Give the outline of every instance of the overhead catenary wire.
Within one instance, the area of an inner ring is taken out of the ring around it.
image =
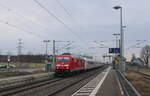
[[[69,43],[66,45],[60,48],[59,50],[63,49],[71,45],[73,42]]]
[[[23,28],[21,28],[16,25],[6,22],[0,22],[1,23],[5,24],[18,30],[20,30],[24,32],[26,32],[33,35],[38,37],[41,38],[41,35],[39,35],[31,31],[27,30]],[[82,41],[86,41],[84,40],[77,34],[67,25],[59,18],[58,19],[54,18],[58,21],[61,22],[65,27],[66,28],[71,32],[73,33],[71,34],[73,34],[77,37]],[[28,19],[29,22],[30,19],[25,17],[24,15],[17,12],[12,9],[11,9],[6,6],[4,6],[0,4],[0,7],[1,5],[3,9],[4,8],[9,11],[21,17]],[[55,16],[55,14],[53,15]],[[36,0],[36,1],[37,1],[38,0]],[[49,10],[48,9],[48,11],[49,11]],[[56,15],[56,17],[57,17],[57,16]],[[60,19],[60,20],[59,21],[59,19]],[[31,21],[32,23],[32,20]],[[65,24],[63,24],[63,23],[64,23]]]
[[[65,8],[63,4],[58,0],[56,0],[56,1],[61,8],[62,6],[62,8],[66,13],[72,20],[78,27],[79,25],[80,31],[82,29],[81,25],[76,21],[68,10],[69,9]]]
[[[22,14],[12,9],[11,9],[4,5],[0,3],[0,7],[1,7],[16,15],[21,17],[22,18],[26,19],[32,23],[34,23],[31,19],[27,18],[25,18],[27,17]],[[8,24],[5,22],[0,22],[6,24],[11,27],[13,27],[19,30],[29,33],[33,35],[37,35],[36,36],[41,38],[41,36],[36,34],[33,32],[28,31],[24,29],[20,28],[15,25],[8,23]],[[68,30],[72,30],[70,29],[68,28]],[[76,35],[78,34],[73,34]],[[68,12],[67,14],[69,14]],[[80,38],[79,36],[78,38]],[[71,16],[71,15],[70,14],[70,16]],[[62,21],[62,23],[63,23],[63,22]],[[82,39],[82,41],[83,41],[83,40]]]
[[[125,49],[128,50],[132,48],[136,47],[146,42],[146,40],[140,40],[135,42],[137,43]]]
[[[76,21],[67,8],[63,6],[65,5],[61,4],[63,3],[58,0],[55,1],[58,3],[58,4],[66,13],[72,20],[79,28],[82,32],[83,30],[81,29],[83,29],[81,25]],[[84,41],[85,41],[86,44],[86,41],[82,39]],[[88,44],[87,45],[89,48]]]
[[[20,30],[24,32],[28,33],[35,36],[39,38],[44,38],[42,36],[30,31],[20,28],[15,25],[11,24],[8,22],[0,21],[0,23],[5,24],[18,30]]]
[[[53,17],[59,22],[65,26],[65,28],[66,28],[71,32],[79,38],[79,37],[77,36],[78,35],[73,32],[72,31],[70,28],[71,27],[67,27],[69,26],[67,25],[54,14],[42,5],[39,1],[35,0],[32,0],[35,2],[43,9],[50,15]]]
[[[29,25],[31,23],[38,24],[36,22],[28,18],[19,12],[5,6],[4,4],[0,3],[0,7],[5,9],[13,14],[15,14],[20,17],[26,19],[29,23],[30,21]],[[48,28],[49,27],[43,26],[43,24],[38,23],[41,25],[39,26],[47,30]],[[26,26],[27,26],[27,25],[26,24]]]
[[[18,16],[20,16],[21,18],[27,19],[28,21],[32,23],[36,23],[30,19],[25,17],[27,17],[22,14],[19,12],[7,7],[7,6],[6,6],[0,2],[0,7],[6,9],[8,11]],[[18,30],[26,31],[22,29],[17,27],[18,27],[12,24],[9,23],[7,22],[0,21],[0,23],[3,23],[4,24],[8,23],[7,25],[11,26],[11,27],[14,27],[17,28]],[[35,33],[32,32],[28,32],[28,33],[35,34]],[[40,27],[44,24],[40,24],[41,25]],[[40,35],[38,37],[42,37]],[[27,31],[27,30],[26,30]],[[37,34],[36,34],[37,35]]]
[[[136,40],[136,44],[129,46],[131,47],[126,48],[126,54],[129,53],[129,50],[135,48],[143,48],[138,46],[148,41],[146,40]],[[134,49],[134,51],[135,51],[135,50]]]
[[[98,47],[110,48],[104,44],[97,41],[94,41],[94,43],[95,43],[101,46]]]
[[[27,30],[23,28],[18,27],[17,25],[11,24],[7,22],[3,21],[0,21],[0,23],[5,24],[18,30],[20,30],[24,32],[26,32],[33,35],[38,37],[41,38],[42,38],[42,36],[35,33],[31,31]],[[23,15],[7,7],[0,3],[0,7],[4,8],[14,14],[22,17],[25,19],[27,18]],[[29,20],[30,20],[31,23],[32,21],[33,20],[28,19]]]
[[[53,13],[50,11],[45,7],[38,1],[37,0],[33,0],[34,2],[40,6],[40,8],[44,9],[49,15],[56,19],[59,23],[63,24],[66,29],[68,29],[68,31],[75,35],[75,36],[83,42],[84,42],[85,45],[88,46],[87,42],[78,35],[66,24],[59,18]]]

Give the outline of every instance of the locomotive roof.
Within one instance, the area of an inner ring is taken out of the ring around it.
[[[69,54],[62,54],[60,55],[55,56],[58,57],[67,57],[78,58],[90,61],[93,61],[93,58],[88,58],[81,55]]]
[[[57,55],[57,57],[67,57],[78,58],[83,59],[83,57],[79,55],[77,55],[69,54],[71,55],[67,54],[60,54],[62,55]]]
[[[67,54],[64,54],[66,55],[62,54],[60,55],[55,56],[58,57],[70,57],[74,58],[83,59],[86,61],[90,61],[94,62],[96,61],[92,58],[82,57],[84,56],[78,55],[69,54],[71,55]]]

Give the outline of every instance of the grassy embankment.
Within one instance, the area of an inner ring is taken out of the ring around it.
[[[14,69],[15,71],[15,68],[5,69],[7,68],[2,68],[1,70],[0,68],[1,73],[0,71],[0,78],[12,77],[16,76],[27,75],[41,73],[46,72],[42,70],[35,70],[32,72],[27,72],[13,71]],[[45,64],[35,63],[28,63],[27,68],[27,69],[30,68],[42,68],[46,65]],[[20,67],[18,63],[10,63],[11,65],[15,65],[18,70],[19,68]],[[9,63],[0,63],[0,65],[6,65]],[[6,72],[3,72],[4,71]]]
[[[23,63],[26,64],[28,68],[41,68],[45,66],[45,64],[41,63]],[[21,66],[20,65],[19,63],[15,63],[11,62],[11,63],[8,64],[14,65],[17,67]],[[9,63],[3,62],[5,63],[0,63],[0,65],[6,65]]]
[[[143,78],[145,77],[137,73],[133,72],[128,72],[127,74],[127,78],[133,85],[142,95],[143,96],[150,96],[150,80]],[[143,73],[148,74],[150,75],[150,70],[146,68],[140,68],[136,66],[130,66],[129,69],[132,70],[143,72]]]
[[[141,67],[137,66],[128,66],[128,70],[132,70],[137,71],[150,75],[150,68]]]

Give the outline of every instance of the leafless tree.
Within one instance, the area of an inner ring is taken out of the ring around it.
[[[132,55],[131,62],[136,59],[136,57],[134,53]]]
[[[150,55],[150,46],[148,45],[147,45],[143,47],[141,51],[141,54],[140,55],[143,60],[145,62],[147,69],[149,67],[149,63]]]

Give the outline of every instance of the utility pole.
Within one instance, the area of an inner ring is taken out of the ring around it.
[[[125,48],[124,43],[124,31],[126,27],[127,26],[122,26],[122,53],[124,57],[124,46]],[[124,67],[125,69],[125,66]]]
[[[18,55],[21,55],[22,53],[22,39],[18,39],[18,48],[17,46],[18,50]]]
[[[18,39],[18,44],[17,49],[18,47],[18,64],[19,62],[21,67],[21,58],[22,50],[22,46],[23,42],[22,44],[22,39]]]
[[[51,41],[49,40],[45,40],[42,42],[46,43],[45,50],[45,57],[44,55],[45,59],[45,65],[46,71],[49,71],[49,67],[51,67],[47,65],[48,53],[47,49],[48,45],[48,43]]]
[[[55,47],[55,42],[57,41],[53,40],[53,59],[52,70],[55,70],[55,50],[56,52]]]
[[[111,35],[117,36],[116,37],[116,48],[120,48],[119,44],[118,43],[118,36],[121,34],[117,33],[115,33]],[[115,53],[115,55],[116,57],[118,53]]]
[[[48,47],[48,43],[51,41],[49,40],[44,40],[43,42],[47,43],[46,44],[45,50],[46,48],[45,52],[45,56],[47,59],[48,53],[47,49]]]
[[[8,62],[7,66],[9,67],[11,55],[10,51],[8,51],[7,54],[7,64]]]
[[[127,26],[123,26],[122,24],[122,56],[124,56],[124,50],[125,52],[124,47],[124,31],[126,27]],[[126,61],[122,62],[123,70],[122,68],[123,72],[126,72],[126,62],[124,62]]]

